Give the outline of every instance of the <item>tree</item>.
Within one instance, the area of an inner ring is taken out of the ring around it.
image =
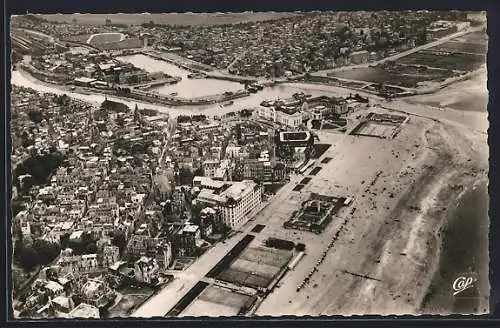
[[[187,168],[181,167],[179,171],[179,177],[181,186],[182,185],[191,185],[193,181],[194,176],[191,170]]]
[[[36,239],[33,244],[33,249],[37,252],[38,256],[38,260],[41,265],[46,265],[52,262],[60,253],[60,247],[58,244],[52,243],[42,239]]]
[[[95,242],[88,243],[85,249],[85,253],[88,254],[96,254],[98,250],[97,251],[97,246]]]
[[[140,115],[137,104],[136,103],[133,114],[134,120],[136,122],[138,122],[140,119]]]
[[[120,255],[122,253],[125,248],[127,243],[126,241],[125,234],[121,231],[115,231],[113,235],[112,244],[118,247],[120,251]]]
[[[38,255],[35,249],[31,247],[25,247],[22,251],[20,255],[20,263],[23,268],[28,271],[32,271],[39,263]]]
[[[33,110],[28,112],[28,116],[32,122],[33,121],[35,123],[41,123],[44,118],[44,116],[42,112],[37,110]]]
[[[195,224],[200,225],[201,221],[201,217],[200,214],[203,208],[203,206],[200,202],[196,202],[191,208],[192,218],[192,222]]]
[[[60,236],[60,244],[62,249],[68,248],[69,246],[69,242],[70,234],[68,233],[66,233]]]
[[[239,112],[240,117],[244,118],[248,118],[252,116],[252,111],[248,109],[244,109],[240,111]]]
[[[22,238],[20,238],[15,241],[13,253],[13,257],[16,262],[20,262],[21,256],[22,256],[22,252],[24,248],[24,246]]]
[[[25,207],[22,201],[15,199],[14,199],[11,204],[12,217],[14,217],[21,211],[25,209]]]

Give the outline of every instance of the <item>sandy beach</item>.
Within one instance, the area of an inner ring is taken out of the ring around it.
[[[353,205],[357,210],[353,216],[344,213],[322,235],[311,237],[304,233],[294,233],[301,241],[305,241],[311,253],[297,267],[285,277],[282,287],[269,295],[258,310],[256,315],[355,315],[368,314],[397,315],[447,312],[446,306],[442,309],[433,309],[422,305],[437,272],[446,271],[450,275],[456,275],[455,267],[451,267],[442,261],[442,242],[443,234],[439,231],[450,212],[449,207],[454,204],[462,191],[487,175],[487,147],[485,135],[455,122],[452,115],[444,122],[412,116],[399,135],[392,141],[374,141],[352,136],[319,136],[329,138],[334,146],[324,155],[337,159],[328,163],[301,194],[311,191],[353,195],[356,199]],[[297,293],[294,288],[313,266],[322,247],[336,231],[340,231],[338,239],[306,289]],[[450,283],[443,283],[441,289],[453,305],[452,291]],[[368,188],[367,184],[379,168],[383,168],[384,172],[374,185]],[[305,198],[297,195],[295,200],[290,202],[290,211]],[[276,229],[273,233],[283,237],[291,236]],[[278,213],[273,215],[283,220],[289,213]],[[374,279],[365,279],[346,272],[368,276]],[[487,271],[487,260],[485,269],[484,262],[479,271]],[[412,106],[408,104],[404,109],[411,111]],[[483,254],[481,249],[471,255]],[[487,301],[482,310],[488,311]],[[488,235],[482,232],[483,241]],[[432,108],[424,109],[432,114]],[[347,148],[357,150],[349,153]],[[416,111],[421,114],[422,106]]]

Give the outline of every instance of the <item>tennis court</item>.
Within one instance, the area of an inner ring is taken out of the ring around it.
[[[292,251],[281,250],[279,249],[263,247],[247,248],[236,260],[232,262],[228,269],[224,270],[218,277],[218,279],[240,285],[256,288],[267,288],[286,265],[292,259]]]
[[[250,296],[244,295],[239,293],[233,292],[227,289],[218,286],[212,285],[206,289],[199,297],[199,299],[205,301],[236,308],[238,311],[250,298]]]

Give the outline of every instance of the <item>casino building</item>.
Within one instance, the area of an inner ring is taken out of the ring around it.
[[[279,156],[281,157],[283,153],[291,148],[306,148],[306,154],[310,156],[310,154],[314,148],[314,136],[308,131],[282,131],[277,133],[275,139],[276,139],[277,151]]]

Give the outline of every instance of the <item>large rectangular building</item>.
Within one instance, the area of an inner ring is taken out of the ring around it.
[[[290,105],[288,106],[285,105],[281,106],[260,106],[257,111],[258,115],[262,118],[268,120],[279,123],[288,127],[295,128],[299,127],[302,123],[302,114],[300,110],[295,106]]]
[[[262,200],[262,194],[263,190],[261,185],[249,180],[245,180],[240,182],[226,182],[221,188],[215,189],[204,189],[198,194],[197,201],[218,209],[220,211],[222,222],[227,226],[234,229],[239,227],[248,221],[248,217],[246,215],[261,204]]]
[[[284,154],[283,153],[301,146],[306,148],[305,152],[308,154],[311,152],[314,146],[314,136],[308,131],[298,131],[294,132],[286,131],[281,131],[277,136],[276,140],[278,153],[280,157]]]

